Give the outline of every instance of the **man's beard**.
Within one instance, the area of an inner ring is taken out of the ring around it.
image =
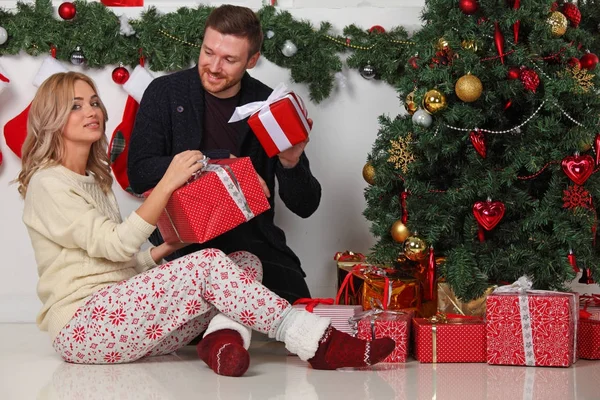
[[[201,80],[204,87],[208,91],[213,94],[217,94],[225,91],[238,84],[239,80],[227,80],[226,76],[219,74],[213,74],[207,69],[202,69],[201,76]],[[208,75],[216,76],[220,81],[216,84],[212,83],[207,76]]]

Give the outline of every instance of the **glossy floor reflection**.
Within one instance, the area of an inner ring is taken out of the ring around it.
[[[63,363],[54,353],[45,334],[39,332],[34,325],[0,325],[0,399],[161,399],[270,400],[365,399],[369,400],[404,399],[470,400],[491,399],[561,399],[600,399],[600,362],[581,360],[572,368],[536,368],[489,366],[485,364],[421,364],[413,360],[405,364],[378,365],[369,370],[353,371],[314,371],[296,357],[288,356],[280,343],[255,341],[251,350],[252,363],[248,372],[243,378],[230,378],[217,376],[196,357],[194,347],[187,347],[176,354],[148,359],[137,363],[106,366],[88,366]]]

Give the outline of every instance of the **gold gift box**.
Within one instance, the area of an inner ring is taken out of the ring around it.
[[[451,288],[448,283],[440,282],[437,287],[437,301],[438,311],[445,314],[454,314],[477,317],[484,317],[486,309],[486,299],[493,291],[497,286],[490,286],[481,297],[467,302],[458,299]]]
[[[371,309],[373,304],[378,300],[382,304],[387,304],[387,309],[392,310],[411,310],[415,312],[419,310],[421,305],[420,292],[420,284],[415,278],[405,278],[389,277],[387,281],[388,288],[387,292],[388,298],[384,300],[386,282],[385,278],[374,274],[368,273],[364,275],[364,282],[361,293],[361,304],[365,310]]]

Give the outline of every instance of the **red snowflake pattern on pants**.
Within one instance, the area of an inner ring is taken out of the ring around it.
[[[263,333],[274,333],[284,312],[291,305],[261,285],[262,267],[257,257],[247,252],[236,252],[227,256],[217,249],[205,249],[170,262],[127,280],[103,288],[92,295],[84,305],[79,308],[71,320],[59,333],[53,343],[55,349],[67,362],[91,364],[121,363],[134,361],[143,357],[172,353],[188,343],[206,329],[210,321],[217,313],[222,312],[234,320]],[[248,281],[248,276],[254,276],[255,280]]]

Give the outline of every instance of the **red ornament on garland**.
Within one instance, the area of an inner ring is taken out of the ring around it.
[[[581,68],[581,63],[579,59],[575,57],[571,57],[567,62],[568,66],[572,68]]]
[[[70,2],[64,2],[59,6],[58,11],[59,16],[64,20],[70,20],[74,18],[76,14],[76,8],[74,4]]]
[[[369,33],[385,33],[385,29],[382,26],[378,25],[374,25],[369,29]]]
[[[581,20],[581,13],[577,6],[575,4],[571,3],[565,3],[563,6],[561,13],[564,15],[574,28],[576,28],[579,24]]]
[[[414,56],[410,58],[409,57],[408,63],[413,69],[417,69],[419,68],[417,62],[417,61],[419,58],[418,56]]]
[[[595,69],[599,61],[599,60],[598,56],[592,53],[588,52],[580,58],[581,68],[588,69],[586,70],[591,70]]]
[[[540,82],[538,74],[532,69],[529,69],[525,67],[521,67],[520,78],[521,82],[522,82],[525,89],[535,93]]]
[[[459,7],[462,12],[468,15],[471,15],[475,13],[478,9],[479,5],[477,1],[478,0],[459,0]]]
[[[564,172],[567,176],[570,179],[578,185],[583,185],[592,174],[594,169],[594,159],[589,155],[581,156],[577,154],[572,156],[568,156],[563,159],[561,164]]]
[[[473,146],[477,152],[481,157],[485,159],[486,157],[486,148],[485,137],[483,133],[480,129],[474,129],[476,130],[470,132],[470,139]]]
[[[130,75],[129,71],[120,64],[120,66],[116,68],[112,71],[112,80],[117,84],[122,85],[128,81]]]
[[[520,76],[520,69],[517,67],[511,67],[508,72],[507,77],[509,80],[514,80],[519,78]]]

